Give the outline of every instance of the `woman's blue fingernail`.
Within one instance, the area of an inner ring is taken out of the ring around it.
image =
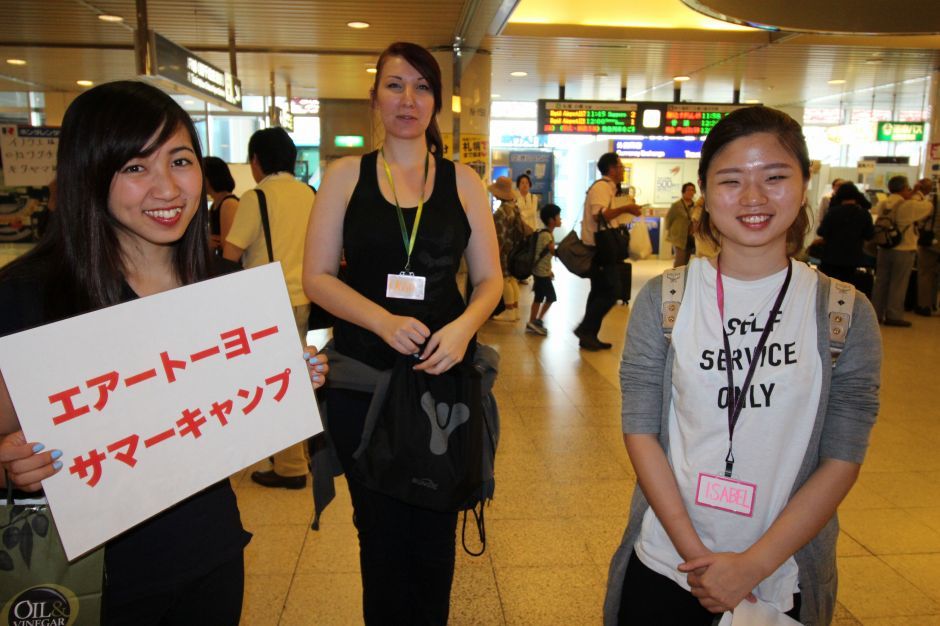
[[[310,358],[310,354],[309,353],[305,351],[303,354],[305,360],[307,360]]]
[[[62,462],[60,461],[55,461],[53,464],[54,469],[57,470],[61,469],[62,467]]]
[[[314,369],[318,372],[323,372],[324,370],[324,366],[322,365],[317,365]]]
[[[33,453],[37,453],[41,452],[44,448],[44,444],[38,443],[37,442],[32,449]]]
[[[63,455],[61,450],[54,450],[51,454],[51,458],[54,460],[59,458]]]

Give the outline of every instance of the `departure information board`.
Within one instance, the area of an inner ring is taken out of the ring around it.
[[[597,101],[538,100],[538,133],[546,134],[644,135],[649,136],[705,137],[718,121],[732,111],[749,105],[732,104],[598,101]]]

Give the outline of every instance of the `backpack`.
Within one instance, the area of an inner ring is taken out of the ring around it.
[[[830,352],[833,369],[844,347],[847,334],[851,325],[856,290],[854,286],[836,279],[831,278],[827,308],[827,317],[829,321],[829,336]],[[686,278],[686,265],[666,270],[663,274],[661,289],[662,313],[662,333],[669,344],[684,293]]]
[[[891,215],[891,208],[886,208],[883,213],[876,218],[874,225],[874,235],[872,241],[880,247],[887,249],[892,249],[899,245],[903,239],[903,236],[909,226],[900,231],[895,220]]]
[[[509,268],[510,273],[516,280],[525,280],[530,277],[537,262],[543,258],[549,251],[549,246],[545,247],[540,255],[536,259],[536,250],[540,233],[545,232],[550,232],[546,229],[542,229],[532,233],[520,241],[510,252],[508,256]]]

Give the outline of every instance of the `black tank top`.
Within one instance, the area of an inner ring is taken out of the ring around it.
[[[222,198],[218,203],[214,203],[210,209],[210,234],[217,236],[221,235],[220,214],[221,207],[229,198],[234,198],[236,201],[240,199],[235,194],[230,194]]]
[[[456,273],[470,237],[471,229],[457,192],[455,167],[452,161],[437,158],[432,194],[426,199],[411,259],[412,272],[426,278],[425,299],[420,301],[386,297],[387,274],[402,272],[407,257],[394,204],[387,202],[379,190],[376,166],[378,152],[373,152],[362,156],[358,181],[346,210],[343,231],[343,240],[346,263],[344,281],[359,293],[396,315],[416,317],[434,332],[455,319],[464,311],[465,305],[457,288]],[[397,352],[376,335],[363,328],[343,320],[337,320],[334,329],[335,346],[339,352],[380,369],[391,368]],[[402,209],[409,234],[414,223],[417,207]],[[472,345],[466,353],[472,355]]]

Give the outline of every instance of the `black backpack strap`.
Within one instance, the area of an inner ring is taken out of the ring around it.
[[[274,261],[272,244],[271,239],[270,227],[265,194],[261,189],[256,189],[259,203],[259,207],[262,225],[266,246],[269,263]]]

